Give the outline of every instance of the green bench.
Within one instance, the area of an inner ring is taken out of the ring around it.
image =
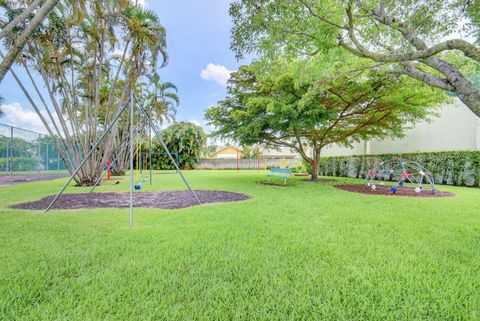
[[[266,175],[269,177],[269,182],[270,182],[272,177],[280,178],[283,179],[285,185],[289,176],[293,173],[292,172],[290,169],[286,168],[271,168],[270,171],[271,172]]]

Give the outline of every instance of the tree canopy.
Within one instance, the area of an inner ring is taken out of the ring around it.
[[[208,109],[206,115],[207,122],[216,127],[215,135],[231,139],[245,145],[262,144],[274,147],[288,147],[297,152],[313,167],[312,178],[316,178],[321,151],[326,146],[332,144],[350,146],[353,142],[372,138],[393,137],[400,137],[410,125],[429,117],[439,103],[445,99],[445,95],[440,91],[416,82],[408,77],[394,75],[373,69],[360,59],[339,54],[324,56],[322,60],[302,60],[289,63],[282,61],[267,65],[258,62],[251,65],[242,67],[232,75],[229,84],[227,97],[215,106]]]
[[[476,115],[480,116],[480,89],[471,81],[471,76],[480,71],[479,1],[451,0],[422,0],[418,1],[402,0],[302,0],[297,1],[281,0],[237,0],[231,4],[230,13],[233,20],[232,39],[231,46],[239,58],[247,53],[260,53],[265,58],[270,58],[280,55],[303,56],[307,55],[314,56],[320,52],[324,53],[333,48],[340,47],[354,55],[374,61],[380,66],[388,66],[391,73],[406,75],[431,86],[455,93]],[[473,38],[475,42],[466,40]]]

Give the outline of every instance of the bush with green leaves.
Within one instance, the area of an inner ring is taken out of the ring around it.
[[[306,162],[303,161],[295,165],[289,167],[289,168],[292,172],[293,173],[306,173],[307,171],[306,165],[305,167]],[[311,173],[311,169],[310,172],[308,173]]]
[[[13,165],[12,171],[28,171],[37,170],[39,165],[39,163],[38,159],[29,157],[15,157],[12,159]],[[10,158],[0,158],[0,170],[5,170],[5,171],[10,169]]]
[[[181,169],[192,169],[194,165],[199,162],[202,152],[204,152],[206,144],[206,136],[203,130],[203,128],[192,123],[186,122],[178,122],[168,127],[162,132],[162,136],[166,145],[171,153],[178,153],[178,160]],[[166,155],[152,155],[152,167],[155,169],[174,169],[171,159]],[[158,141],[154,141],[153,152],[163,153],[165,151]]]
[[[480,186],[480,151],[475,150],[473,151],[450,151],[434,152],[367,155],[361,155],[330,157],[322,157],[320,167],[320,175],[331,176],[365,178],[369,171],[374,165],[384,161],[399,159],[415,161],[421,164],[434,175],[435,183],[440,184],[471,186]]]

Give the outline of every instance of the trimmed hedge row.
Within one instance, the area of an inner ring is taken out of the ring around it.
[[[436,184],[441,184],[463,186],[480,186],[480,151],[476,150],[472,151],[452,151],[415,153],[395,154],[362,155],[331,157],[322,157],[319,169],[319,174],[325,176],[338,176],[345,177],[366,178],[371,168],[379,162],[398,159],[415,161],[421,164],[434,175]]]
[[[38,169],[39,165],[39,161],[37,159],[28,157],[14,157],[13,160],[13,171],[27,171],[34,170]],[[9,170],[10,162],[10,158],[0,158],[0,171],[5,171]]]

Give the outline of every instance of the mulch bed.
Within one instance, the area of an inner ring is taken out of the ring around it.
[[[106,193],[89,193],[67,194],[62,195],[54,205],[53,209],[71,209],[114,208],[129,208],[129,192],[108,192]],[[198,204],[191,192],[187,191],[142,192],[134,193],[134,207],[169,209],[176,209],[194,206]],[[202,190],[194,190],[202,204],[241,201],[251,198],[244,194],[224,191]],[[36,201],[13,205],[12,208],[20,209],[39,210],[45,209],[49,204],[54,196],[49,196]]]
[[[292,175],[297,176],[308,176],[311,174],[305,173],[295,173]]]
[[[305,182],[316,183],[321,183],[336,182],[336,180],[332,179],[318,179],[314,180],[310,179],[306,179],[302,180]]]
[[[289,187],[288,182],[287,184],[283,184],[283,182],[281,183],[267,182],[263,182],[259,181],[261,182],[257,182],[257,184],[269,186],[285,187]]]
[[[14,174],[12,177],[12,183],[15,184],[34,182],[49,180],[65,177],[68,175],[66,174],[46,174],[40,173],[38,174]],[[4,174],[0,175],[0,186],[5,185],[9,185],[10,183],[10,175],[8,174]]]
[[[359,193],[373,195],[382,195],[397,196],[420,197],[452,197],[456,195],[449,192],[444,192],[436,190],[434,194],[431,190],[423,190],[422,192],[418,193],[415,192],[414,188],[404,187],[399,188],[397,192],[393,194],[390,188],[392,186],[387,186],[377,185],[375,190],[363,184],[351,184],[347,185],[335,185],[335,187],[346,191]]]

